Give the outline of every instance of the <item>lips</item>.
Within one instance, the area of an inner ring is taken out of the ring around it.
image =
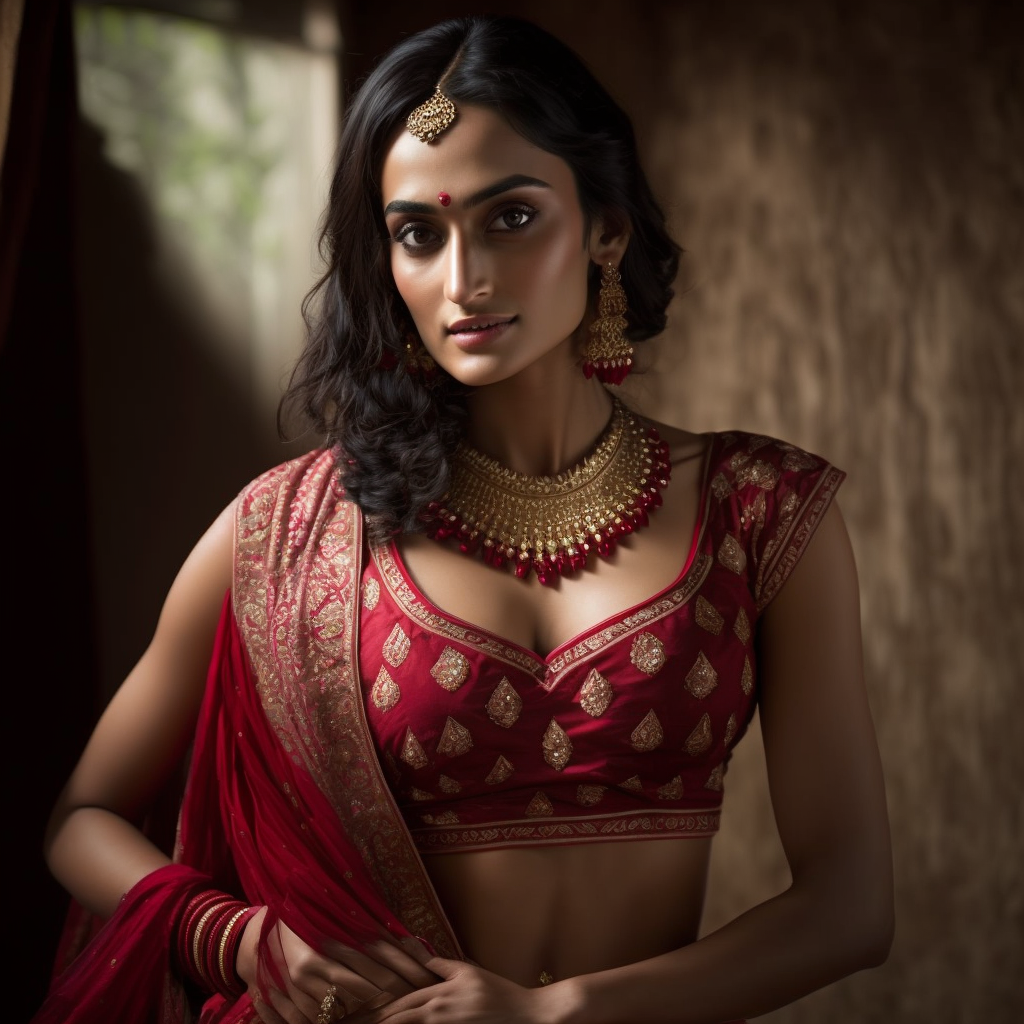
[[[510,324],[516,318],[513,316],[480,316],[461,319],[449,325],[447,329],[450,334],[473,334],[483,332]]]

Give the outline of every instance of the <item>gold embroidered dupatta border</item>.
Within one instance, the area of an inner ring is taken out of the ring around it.
[[[358,508],[343,497],[332,451],[315,451],[273,469],[253,482],[240,495],[236,512],[233,596],[235,617],[253,669],[262,706],[283,748],[309,773],[330,802],[390,908],[410,932],[426,940],[441,956],[462,958],[461,950],[383,775],[367,727],[357,656],[363,524]]]

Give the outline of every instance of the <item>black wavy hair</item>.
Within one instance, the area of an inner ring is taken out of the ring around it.
[[[620,268],[629,303],[627,335],[636,343],[663,331],[681,250],[667,232],[663,215],[640,168],[632,123],[574,52],[558,39],[526,20],[501,16],[476,16],[445,21],[398,44],[384,57],[360,87],[346,114],[319,244],[328,269],[303,302],[308,339],[282,402],[278,421],[297,408],[330,445],[339,445],[345,491],[365,512],[370,535],[376,539],[420,528],[419,510],[448,489],[450,461],[463,431],[466,389],[440,369],[429,383],[405,371],[403,357],[412,321],[392,279],[380,181],[387,148],[411,111],[429,98],[444,75],[444,92],[456,103],[492,108],[529,142],[565,160],[574,173],[584,218],[628,219],[632,235]],[[600,271],[595,265],[589,286],[593,294]]]

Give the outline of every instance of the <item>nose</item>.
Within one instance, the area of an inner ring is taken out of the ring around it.
[[[453,232],[449,239],[445,270],[445,298],[452,303],[464,308],[470,306],[474,301],[488,294],[490,290],[490,277],[488,260],[484,252],[463,236]]]

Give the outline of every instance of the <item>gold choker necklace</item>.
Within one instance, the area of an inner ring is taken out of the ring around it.
[[[455,538],[464,554],[480,553],[484,561],[497,569],[511,568],[517,577],[526,578],[532,570],[542,585],[554,584],[559,577],[584,569],[591,554],[610,558],[619,539],[647,525],[650,512],[662,504],[661,491],[667,486],[670,475],[669,449],[653,427],[648,427],[616,399],[610,423],[591,454],[576,466],[556,476],[531,477],[511,470],[462,442],[456,452],[450,489],[440,501],[430,503],[423,514],[427,535],[440,541]]]

